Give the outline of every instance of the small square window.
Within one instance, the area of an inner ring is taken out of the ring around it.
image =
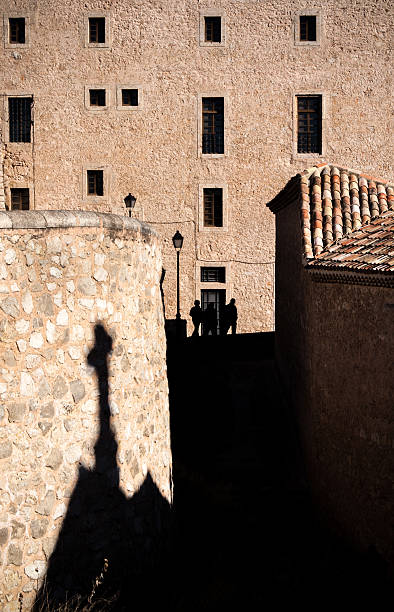
[[[89,92],[89,96],[90,106],[106,106],[106,93],[105,89],[90,89]]]
[[[138,106],[138,89],[122,89],[122,106]]]
[[[223,227],[223,188],[203,188],[203,218],[205,227]]]
[[[221,43],[221,16],[204,16],[205,34],[205,42],[210,42]]]
[[[89,43],[96,43],[105,44],[105,17],[90,17],[88,21],[89,21]]]
[[[31,110],[33,102],[33,97],[10,97],[8,100],[9,122],[9,142],[31,142],[31,127],[32,123]]]
[[[11,210],[29,210],[29,188],[11,188]]]
[[[224,283],[226,282],[226,271],[225,267],[201,267],[200,272],[201,270],[201,282],[205,282]]]
[[[311,95],[307,96],[297,96],[297,152],[302,154],[307,153],[315,153],[320,155],[322,152],[322,99],[321,95]]]
[[[104,196],[103,179],[103,170],[87,170],[87,195],[96,196]]]
[[[300,36],[300,41],[316,41],[316,15],[301,15],[300,18],[299,30]]]
[[[25,22],[25,18],[9,18],[9,44],[25,44],[26,40]]]

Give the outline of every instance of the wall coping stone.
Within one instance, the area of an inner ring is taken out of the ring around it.
[[[103,228],[118,231],[126,231],[139,232],[145,237],[154,236],[158,236],[157,232],[149,225],[136,219],[111,213],[103,213],[90,211],[46,210],[36,210],[22,211],[17,210],[13,211],[0,211],[0,229],[40,229],[63,228],[82,227]]]

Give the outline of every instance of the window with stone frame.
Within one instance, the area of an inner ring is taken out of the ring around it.
[[[211,266],[209,267],[200,267],[200,278],[201,282],[205,282],[224,283],[226,282],[226,267],[215,267]]]
[[[105,43],[105,17],[89,17],[88,21],[89,25],[89,43],[101,43],[101,44]]]
[[[9,18],[9,44],[26,44],[26,21],[24,17],[19,17],[17,18]]]
[[[315,153],[320,155],[322,152],[322,95],[309,95],[307,96],[297,96],[297,152],[302,154],[305,153]]]
[[[221,21],[221,16],[204,16],[204,38],[205,42],[209,42],[220,43],[221,41],[221,30],[222,26]]]
[[[29,205],[29,188],[11,188],[11,210],[29,210],[30,206]]]
[[[9,124],[9,142],[31,142],[32,114],[33,97],[9,97],[8,100]]]
[[[224,97],[207,97],[202,99],[202,154],[224,154]]]
[[[300,20],[299,25],[299,40],[302,42],[312,42],[317,40],[317,19],[316,15],[300,15],[299,20]]]
[[[106,105],[106,90],[104,89],[90,89],[89,92],[89,100],[90,106],[100,106],[105,107]]]
[[[122,94],[122,106],[138,106],[139,101],[138,90],[139,89],[122,89],[121,96]]]
[[[87,196],[104,196],[104,181],[103,170],[87,170]]]
[[[203,221],[205,227],[223,227],[223,188],[203,188]]]

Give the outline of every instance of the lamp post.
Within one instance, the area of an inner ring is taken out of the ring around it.
[[[125,205],[130,217],[131,217],[131,213],[133,208],[134,208],[136,201],[136,197],[132,196],[130,192],[124,199]]]
[[[179,322],[181,317],[180,310],[180,301],[179,278],[179,254],[181,249],[183,245],[183,237],[177,229],[175,234],[172,239],[174,247],[176,251],[177,255],[177,310],[176,317],[177,323]]]

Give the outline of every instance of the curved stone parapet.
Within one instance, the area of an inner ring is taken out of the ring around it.
[[[128,568],[154,558],[152,545],[164,523],[160,518],[171,503],[171,460],[164,324],[159,281],[162,267],[158,238],[154,230],[139,221],[118,215],[79,211],[0,211],[0,608],[7,612],[18,610],[18,598],[22,593],[24,609],[32,604],[45,577],[61,599],[61,588],[77,592],[99,575],[105,558],[113,571],[127,557]]]

